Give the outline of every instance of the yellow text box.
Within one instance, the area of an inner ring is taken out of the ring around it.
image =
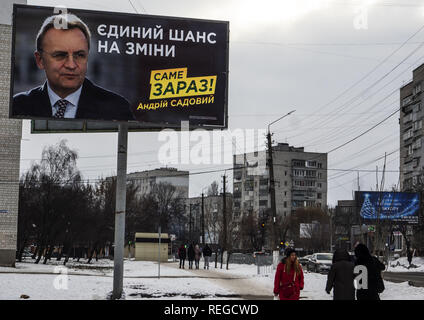
[[[178,80],[187,78],[187,68],[176,68],[172,69],[154,70],[151,71],[151,75],[150,82],[152,84],[159,81]]]
[[[216,85],[217,79],[217,75],[212,76],[192,77],[168,80],[164,80],[151,82],[151,86],[150,97],[148,97],[152,100],[157,99],[163,99],[179,97],[186,97],[193,96],[208,95],[215,94]],[[154,77],[152,73],[151,79]],[[155,77],[159,77],[157,73]]]

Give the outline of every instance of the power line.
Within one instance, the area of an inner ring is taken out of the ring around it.
[[[405,41],[396,49],[387,56],[378,64],[366,74],[338,95],[333,99],[319,108],[318,107],[319,112],[326,108],[355,87],[362,82],[368,77],[397,52],[404,46],[414,37],[420,32],[424,29],[424,25],[423,25],[415,32]],[[338,107],[336,110],[343,110],[347,106],[356,100],[373,87],[380,82],[411,56],[421,48],[424,44],[423,42],[420,42],[420,45],[407,55],[404,59],[388,72],[380,78],[370,86],[354,97],[347,102]],[[327,123],[331,120],[334,119],[334,115],[328,117],[328,120],[320,122],[321,126]],[[307,117],[305,120],[311,117]]]
[[[394,115],[399,111],[400,111],[400,108],[399,108],[396,110],[387,117],[375,125],[359,135],[348,141],[339,146],[334,148],[327,152],[327,154],[335,151],[352,142],[356,140],[362,136],[369,132],[390,118]]]

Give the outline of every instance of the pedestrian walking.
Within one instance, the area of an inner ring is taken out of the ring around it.
[[[413,253],[412,248],[408,248],[407,251],[407,260],[409,264],[408,269],[410,268],[412,261]]]
[[[381,273],[385,268],[384,264],[380,262],[377,258],[371,255],[368,248],[363,244],[358,244],[355,249],[356,265],[364,265],[367,269],[367,281],[368,289],[360,289],[356,290],[356,296],[357,300],[380,300],[379,294],[384,291],[384,283],[382,278]]]
[[[182,244],[178,250],[178,255],[180,263],[179,266],[180,270],[182,267],[184,270],[184,265],[186,257],[186,249],[184,244]]]
[[[198,269],[199,269],[199,264],[201,256],[201,252],[200,248],[198,244],[196,244],[194,249],[195,253],[195,268]]]
[[[189,263],[189,269],[192,269],[193,267],[193,263],[195,256],[195,251],[193,245],[194,244],[190,244],[188,249],[187,252],[188,259]]]
[[[354,275],[354,264],[351,260],[349,253],[344,249],[337,249],[333,256],[333,262],[327,278],[326,289],[325,289],[328,294],[330,294],[331,290],[334,289],[333,294],[333,300],[355,300]]]
[[[278,264],[275,276],[274,285],[274,295],[279,297],[280,300],[299,300],[300,296],[300,290],[303,290],[304,284],[304,280],[303,271],[301,266],[297,258],[297,254],[295,250],[291,248],[286,250],[286,258],[284,259]]]
[[[209,247],[207,243],[206,245],[203,249],[204,265],[204,269],[206,269],[206,267],[209,271],[209,260],[212,254],[212,251],[210,247]]]

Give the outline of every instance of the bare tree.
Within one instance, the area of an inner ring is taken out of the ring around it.
[[[211,185],[208,187],[207,196],[218,196],[219,194],[219,185],[217,181],[213,181]]]

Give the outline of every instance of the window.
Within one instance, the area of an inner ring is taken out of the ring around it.
[[[414,95],[421,92],[421,83],[419,83],[414,87],[413,92]]]
[[[411,96],[409,96],[405,98],[402,100],[402,106],[405,106],[411,102]]]
[[[287,176],[287,171],[285,171],[285,176]]]
[[[322,177],[322,173],[318,173],[318,178],[321,179]]]
[[[304,186],[305,184],[304,180],[295,180],[294,182],[295,186]]]
[[[312,180],[306,180],[305,182],[305,186],[311,187],[315,187],[316,182]]]
[[[287,192],[285,190],[284,195],[287,196]]]
[[[293,160],[293,166],[296,167],[305,167],[305,161],[299,160]]]
[[[287,186],[288,185],[287,181],[284,181],[284,185]]]
[[[317,199],[322,199],[322,193],[317,193]]]
[[[265,208],[268,204],[268,201],[266,200],[259,200],[259,205],[260,207],[265,206]]]
[[[422,129],[422,120],[420,120],[413,123],[413,128],[414,132],[416,130]]]
[[[322,163],[318,163],[318,168],[322,168]]]
[[[408,156],[412,154],[413,152],[413,148],[412,144],[408,146],[407,156],[408,154]]]
[[[318,183],[318,188],[322,188],[322,183]]]
[[[316,161],[308,161],[307,164],[308,167],[316,167],[317,166]]]
[[[411,129],[409,130],[405,133],[403,135],[403,140],[406,140],[412,137],[413,135],[413,130]]]
[[[284,201],[284,208],[287,208],[287,201]]]

